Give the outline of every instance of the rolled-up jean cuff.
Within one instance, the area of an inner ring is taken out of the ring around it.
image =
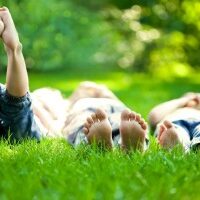
[[[19,103],[24,101],[28,98],[30,98],[30,95],[28,91],[24,96],[18,97],[11,95],[7,90],[6,88],[5,95],[5,100],[12,103]]]
[[[191,143],[190,146],[190,147],[192,150],[196,150],[198,146],[199,148],[200,144],[200,138],[194,138]]]

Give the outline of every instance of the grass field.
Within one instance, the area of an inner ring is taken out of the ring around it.
[[[182,199],[180,200],[200,199],[200,154],[192,152],[188,154],[184,154],[178,147],[170,152],[160,150],[156,144],[155,139],[151,136],[151,144],[149,150],[143,154],[137,152],[126,155],[117,149],[112,152],[100,152],[94,147],[87,147],[81,146],[74,149],[63,140],[52,140],[46,139],[37,144],[35,141],[25,141],[21,144],[11,145],[7,142],[3,141],[0,142],[0,199],[85,199]],[[95,81],[99,83],[104,83],[115,92],[115,94],[131,108],[140,113],[146,118],[149,111],[156,104],[169,99],[177,97],[188,91],[199,91],[200,81],[200,75],[194,74],[184,78],[156,78],[149,75],[141,74],[125,74],[121,72],[107,72],[106,74],[102,72],[81,72],[72,71],[43,74],[45,73],[34,73],[30,74],[30,86],[31,90],[45,86],[52,86],[60,89],[66,97],[70,94],[80,81],[87,80]]]

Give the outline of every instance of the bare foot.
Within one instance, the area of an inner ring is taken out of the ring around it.
[[[166,149],[172,148],[176,145],[181,143],[180,142],[178,135],[178,131],[170,121],[165,120],[160,126],[159,129],[158,137],[156,138],[158,138],[158,142],[160,145],[162,147]]]
[[[134,150],[138,150],[143,151],[144,149],[145,138],[147,130],[147,125],[145,121],[141,117],[139,114],[132,112],[128,110],[124,110],[121,115],[121,117],[120,132],[122,141],[121,148],[126,151],[129,150],[133,149]]]
[[[107,148],[111,149],[112,147],[112,129],[105,111],[101,110],[102,109],[97,109],[95,113],[90,116],[92,117],[88,117],[86,122],[85,122],[83,130],[90,144],[95,143],[98,145],[100,145],[99,144],[104,146]]]

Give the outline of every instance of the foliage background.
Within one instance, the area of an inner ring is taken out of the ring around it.
[[[199,91],[200,79],[198,72],[200,61],[199,55],[200,4],[199,0],[146,0],[140,1],[124,0],[1,0],[0,5],[8,6],[14,18],[22,42],[27,65],[29,69],[30,86],[31,90],[46,86],[58,88],[67,97],[77,86],[80,81],[89,80],[105,84],[127,105],[147,118],[149,110],[155,105],[168,99],[175,98],[189,91]],[[0,199],[152,199],[200,199],[199,189],[200,185],[199,153],[192,152],[186,155],[179,148],[169,152],[159,149],[154,138],[150,137],[151,141],[149,150],[144,154],[138,152],[125,155],[118,150],[111,152],[97,152],[95,148],[82,147],[74,149],[62,140],[44,140],[38,144],[33,141],[27,141],[17,145],[10,145],[8,141],[0,141]],[[0,53],[0,62],[1,68],[6,69],[6,57],[1,44]],[[1,73],[0,82],[4,82],[5,78]]]
[[[171,75],[179,76],[183,77],[199,68],[200,64],[199,52],[200,40],[200,2],[197,0],[176,0],[172,1],[162,0],[146,0],[142,1],[126,0],[90,0],[86,1],[80,0],[36,0],[1,0],[0,4],[9,7],[13,16],[23,44],[27,67],[33,70],[49,70],[66,68],[67,70],[74,68],[86,69],[98,68],[103,70],[108,69],[122,69],[126,71],[148,72],[161,75],[167,73]],[[1,58],[0,63],[5,69],[6,63],[6,58],[2,51],[4,50],[1,45]]]

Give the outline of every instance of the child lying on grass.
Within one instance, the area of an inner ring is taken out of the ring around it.
[[[18,141],[24,138],[35,138],[39,140],[44,134],[46,129],[46,136],[58,136],[58,132],[62,132],[61,136],[66,137],[68,141],[76,145],[84,141],[91,143],[102,143],[108,148],[112,148],[114,140],[114,144],[120,144],[122,149],[128,150],[133,149],[138,149],[143,151],[148,141],[147,136],[147,127],[146,122],[142,119],[140,115],[129,110],[109,91],[105,87],[103,91],[102,88],[94,84],[92,97],[99,97],[97,98],[81,98],[84,97],[91,97],[91,95],[85,96],[90,89],[87,85],[83,86],[80,93],[80,88],[72,95],[70,107],[68,110],[67,118],[63,120],[64,115],[61,111],[61,118],[60,115],[56,121],[52,116],[52,111],[56,111],[58,108],[64,106],[62,97],[60,103],[53,94],[51,97],[56,104],[48,107],[49,103],[49,99],[43,104],[38,96],[38,91],[33,94],[35,96],[32,111],[32,103],[29,91],[28,77],[25,63],[22,51],[22,47],[13,21],[10,12],[5,6],[0,9],[0,35],[3,41],[8,58],[8,62],[6,80],[6,85],[0,85],[0,133],[2,137],[6,138],[10,137],[11,141],[15,140]],[[40,126],[43,131],[41,132],[38,126]],[[64,107],[60,109],[64,111]]]
[[[68,102],[63,98],[59,91],[46,88],[37,90],[33,92],[34,101],[33,102],[33,110],[42,123],[44,132],[48,134],[48,130],[51,130],[51,136],[57,136],[52,132],[60,132],[62,136],[66,138],[69,142],[75,146],[83,142],[86,143],[99,143],[104,144],[106,148],[110,149],[114,146],[121,146],[122,149],[127,150],[140,150],[142,151],[146,149],[148,144],[147,125],[140,115],[130,110],[109,90],[104,86],[91,82],[82,82],[72,95],[68,98]],[[49,123],[45,123],[47,118]],[[60,109],[59,113],[56,112]]]
[[[155,135],[157,136],[158,142],[163,148],[172,148],[178,144],[183,147],[185,151],[189,151],[191,149],[195,149],[199,148],[200,144],[200,94],[196,93],[187,93],[187,94],[177,99],[165,102],[157,106],[152,109],[149,115],[149,119],[151,127],[155,130]]]

